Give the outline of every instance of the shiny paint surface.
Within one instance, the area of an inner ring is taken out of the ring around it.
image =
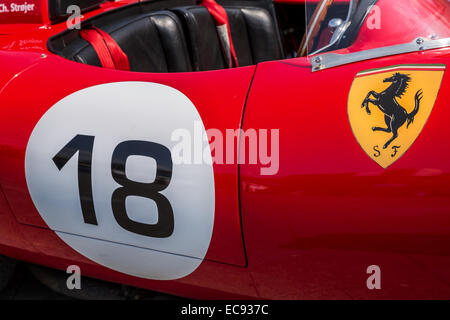
[[[53,55],[45,48],[48,38],[64,30],[66,24],[46,25],[0,25],[0,52],[0,192],[0,252],[14,258],[63,270],[75,262],[88,276],[193,298],[247,298],[297,299],[414,298],[449,298],[450,236],[450,152],[446,142],[450,139],[449,113],[448,108],[450,79],[446,71],[433,112],[419,137],[403,157],[385,171],[365,154],[352,134],[347,114],[348,92],[355,76],[359,71],[409,63],[448,63],[450,56],[448,48],[371,60],[312,73],[309,58],[303,58],[263,63],[258,66],[198,73],[154,74],[119,72],[78,64]],[[198,109],[206,128],[228,129],[245,128],[280,129],[280,172],[274,176],[261,176],[259,165],[214,165],[216,212],[212,241],[205,260],[195,272],[184,278],[172,281],[145,280],[113,271],[87,259],[68,246],[50,230],[35,209],[27,190],[24,168],[25,149],[30,135],[37,122],[50,107],[67,95],[89,86],[118,81],[147,81],[172,86],[187,96]],[[382,269],[382,291],[372,291],[366,288],[366,268],[374,263]],[[134,1],[106,2],[97,10],[84,14],[86,18]]]
[[[258,166],[242,165],[240,169],[242,217],[250,272],[262,297],[279,299],[304,298],[448,298],[450,294],[448,271],[450,264],[449,242],[450,238],[450,152],[446,142],[450,139],[448,102],[450,98],[450,79],[448,71],[444,76],[439,95],[428,122],[415,142],[402,158],[385,171],[365,154],[354,137],[348,120],[347,109],[348,94],[355,75],[360,71],[404,63],[448,63],[449,48],[362,62],[313,73],[308,66],[295,60],[265,63],[258,66],[246,107],[244,128],[280,128],[280,172],[275,176],[260,176]],[[379,264],[382,272],[382,290],[368,290],[365,284],[367,278],[366,267]]]
[[[196,106],[206,128],[216,128],[223,131],[227,128],[239,128],[245,100],[256,67],[249,67],[219,72],[188,74],[143,74],[112,71],[71,62],[59,57],[49,56],[15,79],[4,89],[0,98],[0,128],[0,147],[2,151],[0,157],[0,184],[16,217],[21,224],[38,227],[41,231],[48,227],[37,213],[27,190],[24,172],[24,162],[25,148],[32,130],[45,111],[62,98],[75,91],[97,84],[122,81],[151,81],[174,87],[186,95]],[[211,244],[205,259],[241,267],[246,265],[241,233],[238,198],[237,164],[214,165],[216,207],[215,214],[215,222]],[[55,235],[44,232],[37,242],[54,248],[55,243],[64,246],[61,241],[55,241]],[[48,83],[40,81],[43,73],[52,80],[51,94],[49,94]],[[58,258],[59,255],[53,248],[45,253]],[[227,85],[228,91],[220,90],[222,83]],[[202,266],[194,273],[201,273]],[[190,281],[188,276],[182,281]],[[45,234],[52,236],[46,239]],[[209,94],[205,95],[205,89]]]
[[[12,0],[4,0],[0,9],[0,18],[1,24],[37,24],[46,23],[49,21],[48,12],[48,0],[30,0],[26,2],[19,2]]]
[[[47,13],[39,22],[18,24],[14,23],[7,23],[10,21],[2,21],[0,24],[0,50],[11,50],[48,52],[47,47],[47,40],[52,36],[67,29],[65,21],[61,23],[51,23]],[[83,14],[79,22],[81,22],[99,14],[119,8],[123,6],[139,2],[139,0],[119,0],[114,2],[108,1],[101,4],[96,8]],[[45,4],[48,0],[43,0]],[[43,13],[47,12],[46,8]]]
[[[450,37],[450,7],[447,0],[395,1],[395,5],[389,0],[379,0],[368,15],[367,22],[362,25],[355,41],[348,49],[349,52],[353,52],[388,46],[400,44],[409,43],[419,37],[441,39]]]
[[[36,211],[26,188],[23,163],[19,159],[24,159],[26,143],[36,122],[49,107],[68,94],[89,86],[116,81],[149,81],[172,86],[184,93],[197,107],[207,129],[211,127],[221,130],[240,127],[245,100],[256,67],[241,68],[227,73],[223,71],[193,74],[154,74],[118,73],[94,67],[81,65],[53,55],[47,48],[47,40],[52,36],[66,29],[66,23],[52,24],[48,21],[42,24],[0,24],[0,64],[1,68],[0,79],[0,110],[2,126],[0,134],[0,161],[2,168],[0,175],[0,187],[5,200],[2,204],[2,212],[5,240],[0,240],[3,253],[19,259],[62,269],[75,262],[79,264],[92,276],[118,282],[127,281],[132,285],[198,298],[219,297],[255,297],[256,293],[245,267],[246,263],[239,211],[237,165],[214,165],[216,203],[215,222],[212,240],[205,260],[195,273],[181,280],[165,282],[144,280],[106,269],[85,258],[66,245],[50,230]],[[83,20],[137,1],[132,0],[103,3],[99,8],[83,14]],[[19,129],[28,121],[28,128],[21,133]],[[36,109],[36,101],[44,102],[41,106]],[[50,81],[42,81],[43,73]],[[219,90],[220,86],[227,87],[228,91]],[[16,97],[27,96],[24,101]],[[22,79],[26,72],[28,80]],[[205,86],[209,95],[204,94]]]

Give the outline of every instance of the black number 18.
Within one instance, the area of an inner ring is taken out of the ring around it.
[[[171,181],[173,164],[169,149],[160,144],[144,141],[126,141],[119,144],[114,150],[111,163],[112,178],[121,186],[113,192],[111,200],[112,210],[117,223],[126,230],[134,233],[151,237],[164,238],[172,235],[174,228],[174,219],[172,207],[168,199],[159,192],[167,188]],[[92,195],[92,156],[95,136],[77,135],[54,156],[53,161],[60,171],[72,157],[78,152],[78,178],[79,194],[84,223],[98,225]],[[155,181],[151,183],[143,183],[131,180],[127,178],[125,170],[127,158],[133,155],[151,157],[156,161],[157,169]],[[126,209],[125,201],[128,196],[137,196],[151,199],[156,203],[158,211],[158,222],[154,224],[140,223],[129,218]]]

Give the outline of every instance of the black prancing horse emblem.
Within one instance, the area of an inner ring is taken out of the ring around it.
[[[380,93],[371,90],[367,95],[362,104],[362,108],[365,108],[366,112],[370,115],[369,103],[371,103],[378,107],[384,114],[387,128],[379,127],[372,127],[372,131],[380,131],[394,134],[384,145],[382,149],[386,149],[398,136],[398,129],[404,125],[407,121],[407,129],[414,120],[414,118],[419,111],[420,103],[423,97],[422,91],[421,89],[416,92],[415,99],[415,108],[410,114],[397,102],[396,98],[401,98],[407,89],[411,79],[408,75],[400,73],[395,73],[392,77],[384,79],[384,82],[391,82],[392,84],[385,90]],[[376,99],[371,99],[372,96]]]

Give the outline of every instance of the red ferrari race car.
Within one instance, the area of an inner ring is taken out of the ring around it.
[[[77,270],[84,276],[189,298],[228,299],[385,299],[450,298],[450,109],[450,77],[446,69],[450,59],[450,3],[446,0],[150,0],[0,0],[0,253],[2,285],[8,280],[14,260],[61,270]]]

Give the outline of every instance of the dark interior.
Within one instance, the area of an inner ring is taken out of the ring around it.
[[[94,26],[108,33],[127,56],[131,71],[140,72],[183,72],[217,70],[229,68],[213,17],[207,9],[199,4],[200,0],[147,0],[103,13],[83,22],[80,28],[84,29]],[[232,38],[239,66],[255,65],[262,62],[296,57],[297,51],[306,29],[305,4],[275,3],[271,0],[216,0],[226,11],[230,25]],[[68,59],[85,64],[101,67],[100,59],[91,44],[82,38],[78,29],[66,31],[50,39],[47,45],[50,51]],[[309,52],[322,48],[330,42],[332,32],[327,23],[334,18],[345,20],[348,10],[348,3],[335,3],[328,12],[323,22],[318,36]],[[325,49],[330,51],[349,46],[356,38],[360,25],[367,14],[366,8],[378,0],[361,0],[356,9],[356,17],[340,41]],[[50,6],[50,13],[57,17],[63,15],[65,6],[69,3],[78,3],[83,10],[90,10],[105,0],[48,0],[57,4]],[[307,15],[311,16],[317,5],[309,3]]]
[[[181,72],[214,70],[227,68],[226,59],[223,53],[213,18],[205,7],[196,4],[196,1],[186,0],[166,0],[164,1],[151,1],[129,6],[100,15],[83,23],[81,27],[86,28],[92,25],[105,31],[113,38],[128,57],[131,71],[142,72]],[[268,0],[255,0],[251,1],[217,0],[226,9],[239,66],[253,65],[265,61],[283,59],[285,55],[272,1]],[[79,35],[79,30],[67,30],[67,31],[51,39],[49,43],[50,50],[68,59],[82,63],[100,67],[101,63],[93,47]]]

